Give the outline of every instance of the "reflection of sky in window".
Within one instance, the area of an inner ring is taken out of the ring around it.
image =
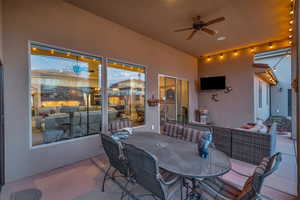
[[[31,55],[31,69],[34,70],[40,70],[48,72],[65,73],[74,73],[73,66],[78,65],[82,67],[88,68],[88,63],[66,58],[60,57],[51,56],[35,55]],[[81,72],[80,76],[84,76],[84,77],[88,75],[87,72]]]
[[[107,74],[107,78],[109,86],[109,87],[113,84],[123,81],[132,79],[139,80],[145,80],[145,75],[144,73],[140,73],[138,72],[121,69],[110,67],[108,67]]]

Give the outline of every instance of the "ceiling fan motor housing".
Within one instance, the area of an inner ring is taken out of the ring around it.
[[[197,30],[200,30],[204,27],[206,26],[204,24],[196,23],[198,24],[193,24],[193,28]]]

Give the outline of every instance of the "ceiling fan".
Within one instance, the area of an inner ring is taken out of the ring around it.
[[[216,33],[216,31],[209,29],[208,26],[217,23],[219,23],[225,20],[225,17],[221,17],[211,20],[207,22],[203,22],[200,17],[201,16],[195,16],[197,17],[193,17],[193,22],[192,27],[175,30],[174,32],[179,32],[184,31],[193,30],[191,34],[187,37],[187,40],[189,40],[194,36],[197,31],[201,31],[205,32],[210,35],[215,35]]]

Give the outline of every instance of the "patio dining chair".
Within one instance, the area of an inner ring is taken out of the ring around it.
[[[109,166],[105,173],[104,178],[102,184],[102,191],[104,192],[105,185],[105,181],[106,181],[112,168],[114,168],[114,170],[111,175],[110,178],[115,179],[113,178],[120,177],[120,176],[115,176],[118,171],[121,175],[121,177],[123,177],[127,179],[129,176],[129,170],[127,160],[124,154],[123,149],[121,143],[116,141],[111,137],[110,136],[105,134],[101,134],[101,138],[103,147],[105,152],[108,157],[109,161]]]
[[[241,191],[237,187],[221,178],[217,177],[218,178],[207,178],[203,180],[198,182],[195,191],[199,195],[201,200],[258,200],[262,199],[262,195],[260,194],[263,183],[266,177],[270,175],[278,169],[280,162],[281,164],[282,157],[281,153],[277,153],[272,156],[263,158],[260,164],[256,168],[252,176],[248,176],[238,172],[234,170],[234,172],[239,174],[248,178]]]
[[[139,197],[146,196],[151,196],[155,199],[168,200],[174,200],[176,195],[180,190],[181,198],[182,200],[182,178],[166,171],[159,169],[157,159],[155,156],[145,151],[134,146],[135,145],[125,144],[125,150],[128,160],[129,167],[131,170],[131,174],[137,184],[138,184],[151,193],[149,194],[138,195]]]

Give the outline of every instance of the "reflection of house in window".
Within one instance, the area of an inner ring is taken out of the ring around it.
[[[126,80],[115,83],[111,85],[108,91],[109,99],[109,105],[116,108],[120,113],[119,114],[121,118],[122,116],[120,115],[128,115],[131,120],[135,121],[138,116],[138,114],[136,114],[136,110],[144,110],[144,103],[145,99],[144,98],[145,90],[144,86],[146,82],[142,80],[131,79],[127,80]]]
[[[259,81],[259,92],[258,96],[259,100],[259,108],[262,108],[262,83],[263,82]]]

